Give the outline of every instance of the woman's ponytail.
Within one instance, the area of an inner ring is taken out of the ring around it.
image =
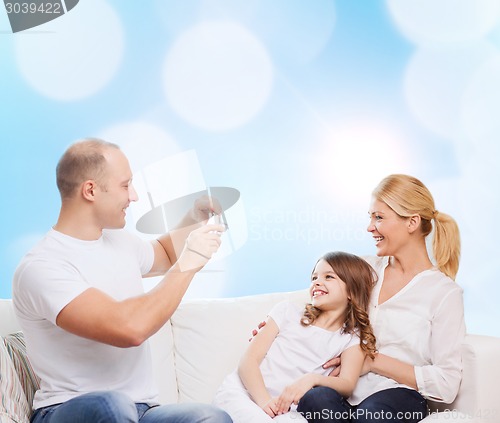
[[[459,228],[455,220],[450,216],[444,213],[438,212],[437,209],[434,213],[434,236],[432,245],[434,258],[437,266],[441,271],[454,280],[458,271],[461,248]]]

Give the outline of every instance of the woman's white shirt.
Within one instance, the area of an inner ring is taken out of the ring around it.
[[[369,311],[370,319],[377,341],[377,347],[380,353],[397,359],[403,362],[413,364],[419,393],[426,398],[438,402],[450,403],[454,400],[459,389],[462,373],[461,347],[465,334],[463,299],[463,289],[450,278],[437,269],[426,270],[418,274],[398,293],[381,304],[377,304],[383,282],[385,269],[388,264],[389,257],[365,257],[378,274],[378,280],[372,292]],[[368,373],[360,378],[353,394],[348,400],[352,405],[356,405],[373,393],[386,389],[406,386],[386,377],[373,373]]]

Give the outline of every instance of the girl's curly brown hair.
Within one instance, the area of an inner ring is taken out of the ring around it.
[[[347,291],[350,298],[343,329],[347,333],[351,333],[358,332],[361,340],[360,347],[369,357],[374,358],[376,351],[376,340],[368,316],[368,309],[370,297],[372,289],[376,282],[377,278],[376,274],[372,267],[363,259],[355,255],[343,252],[328,252],[317,261],[324,260],[329,264],[340,279],[346,283]],[[301,323],[304,326],[310,326],[322,312],[311,304],[307,304],[305,308]]]

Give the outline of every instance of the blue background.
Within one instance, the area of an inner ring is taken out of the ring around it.
[[[464,288],[468,331],[500,336],[498,307],[499,239],[498,211],[500,202],[499,135],[500,85],[500,5],[497,1],[435,0],[382,1],[324,0],[202,0],[130,2],[115,0],[82,0],[70,13],[41,26],[12,35],[5,11],[0,7],[0,173],[2,179],[0,297],[10,298],[12,273],[23,254],[56,222],[60,201],[55,185],[55,166],[64,149],[74,140],[87,136],[99,136],[120,144],[135,163],[134,171],[169,154],[195,150],[206,185],[234,187],[240,191],[244,215],[232,222],[230,231],[246,232],[245,243],[194,281],[187,297],[234,296],[305,288],[316,257],[329,250],[345,250],[366,256],[376,251],[366,229],[370,192],[384,175],[397,172],[417,175],[434,193],[437,209],[455,217],[461,227],[463,246],[462,262],[457,281]],[[128,229],[134,230],[134,215],[128,214]]]

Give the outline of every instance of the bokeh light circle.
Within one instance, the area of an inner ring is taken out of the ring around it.
[[[212,22],[200,24],[186,31],[178,38],[168,53],[164,67],[164,88],[170,105],[181,117],[193,125],[212,131],[224,131],[238,127],[250,121],[265,105],[271,92],[273,77],[273,67],[269,56],[264,46],[250,32],[240,25],[228,22]]]
[[[100,132],[99,137],[109,142],[118,144],[129,160],[131,168],[134,172],[141,171],[145,167],[161,158],[180,152],[180,148],[167,132],[160,127],[146,121],[139,121],[122,123],[116,124],[104,129]]]
[[[500,108],[500,55],[497,55],[485,64],[479,69],[471,80],[464,94],[461,105],[461,116],[466,133],[475,151],[489,157],[500,158],[500,143],[499,139],[500,129],[500,120],[498,115]]]
[[[387,0],[387,6],[390,14],[396,25],[405,36],[417,44],[448,44],[478,39],[482,37],[496,26],[500,13],[500,2],[495,0]]]
[[[479,68],[492,57],[498,55],[498,50],[486,41],[480,41],[464,45],[452,47],[421,48],[416,51],[409,63],[406,70],[404,82],[404,94],[410,109],[419,122],[427,128],[449,140],[455,138],[461,130],[461,110],[462,98],[468,85]]]
[[[124,37],[122,24],[116,13],[105,0],[86,0],[80,2],[77,7],[60,17],[43,25],[43,32],[34,36],[30,33],[17,35],[15,45],[17,63],[21,74],[34,89],[46,97],[61,101],[75,101],[91,96],[103,88],[114,76],[121,63],[124,49]]]
[[[337,17],[335,3],[330,0],[314,0],[314,7],[302,0],[275,0],[271,1],[262,1],[257,17],[258,21],[254,26],[259,35],[266,43],[272,51],[274,57],[281,61],[304,64],[312,61],[322,53],[333,36]]]
[[[390,126],[379,123],[360,120],[353,125],[334,129],[325,139],[323,147],[313,161],[314,170],[310,171],[317,188],[327,196],[334,198],[340,208],[344,207],[350,210],[367,210],[371,198],[371,194],[377,183],[390,173],[412,173],[411,161],[401,136]]]

